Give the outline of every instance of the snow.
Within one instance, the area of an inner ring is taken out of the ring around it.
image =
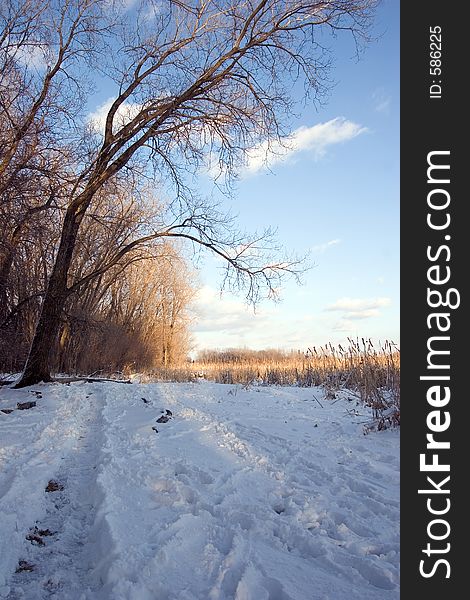
[[[141,384],[96,383],[42,384],[26,390],[0,389],[0,409],[16,407],[16,403],[36,399],[37,407],[0,414],[0,597],[10,600],[54,599],[67,600],[396,600],[399,596],[399,435],[397,429],[363,434],[363,423],[370,421],[370,413],[345,393],[330,401],[320,388],[307,388],[222,385],[203,381],[185,384],[167,383]],[[25,539],[35,529],[52,533],[41,538],[41,545]],[[57,481],[64,489],[45,493],[49,480]],[[21,559],[34,567],[32,571],[15,572]],[[168,409],[172,414],[166,423],[155,422]]]

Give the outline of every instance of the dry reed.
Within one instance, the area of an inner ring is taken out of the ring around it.
[[[150,375],[151,379],[174,381],[194,381],[202,379],[223,383],[249,385],[291,385],[304,387],[323,386],[327,399],[334,399],[342,389],[355,394],[359,401],[373,410],[373,420],[368,428],[383,429],[400,424],[400,351],[394,343],[387,341],[376,349],[371,340],[348,338],[349,344],[347,348],[330,344],[316,348],[309,348],[305,353],[298,351],[285,352],[279,351],[260,351],[239,350],[203,352],[199,360],[168,368],[155,369]]]

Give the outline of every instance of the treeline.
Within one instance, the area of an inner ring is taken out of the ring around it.
[[[283,362],[296,361],[306,354],[299,350],[266,349],[256,350],[245,348],[232,348],[230,349],[206,349],[202,350],[198,353],[196,361],[199,365],[216,364],[242,364],[276,362],[282,363]]]
[[[61,325],[51,367],[57,372],[88,373],[98,370],[110,372],[128,367],[141,370],[182,360],[189,350],[188,316],[187,307],[194,293],[189,272],[183,257],[174,244],[166,241],[150,246],[140,245],[120,256],[119,252],[127,248],[129,241],[145,228],[151,208],[148,202],[145,209],[124,188],[113,187],[101,195],[92,212],[85,217],[73,258],[68,283],[69,294],[61,320]],[[57,169],[34,179],[21,171],[16,178],[12,177],[0,209],[0,370],[8,372],[20,371],[26,360],[59,241],[60,222],[63,217],[61,194],[66,186]],[[4,119],[0,118],[3,128],[7,129]]]

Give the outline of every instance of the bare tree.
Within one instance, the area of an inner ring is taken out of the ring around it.
[[[0,5],[0,215],[4,228],[0,241],[0,323],[7,319],[12,308],[8,305],[7,286],[15,256],[20,246],[28,236],[28,230],[42,212],[58,208],[64,196],[67,204],[67,194],[73,154],[72,149],[77,144],[72,125],[81,108],[87,88],[84,78],[79,81],[71,75],[72,69],[82,62],[90,62],[99,48],[98,42],[109,23],[101,18],[97,2],[89,0],[58,2],[51,0],[5,0]]]
[[[304,81],[306,93],[318,97],[324,90],[328,54],[323,46],[325,30],[336,31],[346,29],[356,36],[364,36],[376,0],[170,0],[166,3],[145,1],[132,19],[130,13],[114,26],[115,17],[111,16],[106,30],[112,33],[110,60],[103,56],[103,70],[113,78],[118,91],[107,112],[101,133],[77,161],[74,179],[71,184],[58,249],[29,356],[19,387],[50,379],[50,351],[59,331],[61,315],[68,297],[79,285],[68,280],[80,227],[98,192],[120,173],[134,171],[144,163],[151,164],[161,179],[171,179],[177,200],[173,204],[173,218],[162,227],[129,244],[126,253],[140,244],[163,237],[184,238],[210,249],[224,258],[239,284],[247,283],[250,297],[255,299],[261,285],[274,290],[273,280],[297,268],[290,260],[279,260],[265,264],[260,261],[260,250],[265,246],[264,237],[246,240],[221,225],[216,211],[204,213],[191,192],[189,173],[196,173],[209,154],[216,156],[229,181],[248,147],[265,140],[279,142],[286,132],[284,126],[292,108],[292,83],[298,80]],[[97,33],[104,6],[111,15],[109,1],[69,1],[67,7],[74,6],[72,28]],[[64,40],[61,36],[48,45],[58,57],[64,52]],[[67,52],[82,48],[76,37],[71,36]],[[71,67],[70,78],[76,77]]]

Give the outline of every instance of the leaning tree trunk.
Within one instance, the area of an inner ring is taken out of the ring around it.
[[[57,341],[63,310],[68,296],[67,279],[70,266],[83,213],[79,213],[71,206],[67,211],[64,221],[60,244],[43,303],[40,317],[36,329],[27,361],[22,375],[15,388],[25,387],[43,381],[51,381],[51,360]]]

